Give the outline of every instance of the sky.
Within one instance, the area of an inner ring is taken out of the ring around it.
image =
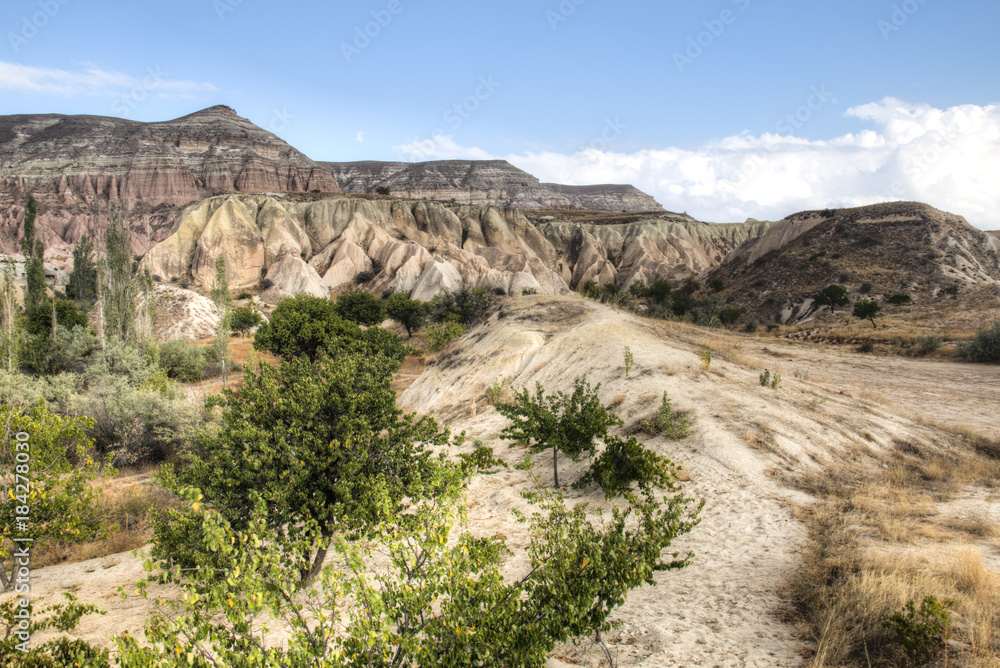
[[[982,229],[1000,229],[1000,4],[993,0],[714,0],[702,2],[610,0],[367,0],[356,2],[233,0],[177,0],[141,3],[106,0],[6,0],[0,8],[0,114],[37,113],[94,114],[148,121],[170,120],[216,104],[225,104],[318,161],[504,159],[544,180],[569,184],[630,183],[651,194],[668,209],[717,223],[780,218],[800,210],[860,205],[887,200],[918,200],[963,216]]]

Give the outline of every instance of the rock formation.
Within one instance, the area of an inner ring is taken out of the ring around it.
[[[718,296],[729,304],[747,309],[750,316],[759,321],[795,322],[812,315],[811,296],[830,284],[842,284],[852,292],[852,299],[878,299],[904,293],[918,301],[938,298],[944,289],[957,284],[963,289],[981,284],[1000,283],[1000,239],[973,227],[964,218],[916,202],[895,202],[842,210],[809,211],[796,214],[770,226],[761,235],[730,253],[722,264],[706,277],[721,280],[725,287]]]
[[[537,178],[503,160],[474,161],[466,160],[451,160],[414,163],[369,161],[344,163],[322,163],[332,171],[344,192],[358,194],[375,193],[378,188],[389,188],[394,197],[444,200],[466,205],[509,207],[525,209],[571,209],[641,212],[662,211],[662,207],[651,197],[631,186],[624,185],[567,186],[539,182]]]
[[[331,173],[271,133],[256,126],[227,107],[217,106],[169,122],[147,123],[98,116],[22,115],[0,117],[0,250],[11,252],[16,246],[26,197],[32,193],[39,202],[38,233],[46,246],[46,256],[59,264],[67,259],[72,246],[84,233],[97,234],[106,226],[110,205],[127,209],[133,231],[135,252],[140,254],[166,237],[180,211],[190,204],[225,191],[306,191],[341,192]]]
[[[278,194],[231,194],[207,199],[186,209],[170,236],[148,253],[142,263],[162,282],[192,282],[198,290],[210,290],[216,258],[225,256],[231,290],[262,289],[262,299],[272,302],[294,293],[326,294],[360,285],[374,292],[404,292],[422,300],[465,283],[514,294],[530,289],[549,294],[562,294],[589,280],[616,282],[624,288],[637,278],[650,282],[659,277],[676,278],[708,270],[741,244],[763,233],[769,223],[718,225],[701,223],[676,214],[634,214],[624,223],[610,217],[600,223],[582,223],[548,214],[536,224],[522,210],[367,197]]]

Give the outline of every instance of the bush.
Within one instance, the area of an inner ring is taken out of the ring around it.
[[[383,196],[391,196],[391,188],[388,186],[378,186],[376,189],[376,194]]]
[[[690,427],[686,416],[682,414],[674,414],[668,394],[664,392],[660,408],[652,418],[641,423],[642,430],[649,435],[653,436],[662,434],[669,439],[676,440],[684,438],[690,434]]]
[[[386,317],[385,305],[379,299],[368,292],[358,291],[339,296],[335,305],[335,313],[343,319],[368,327],[380,324]]]
[[[924,355],[932,353],[941,348],[942,344],[941,338],[935,335],[928,335],[920,338],[918,342],[919,352]]]
[[[528,296],[537,295],[539,294],[537,289],[533,288],[530,288],[522,290],[522,296]]]
[[[239,294],[237,298],[238,301],[247,300],[252,300],[254,296],[250,293],[245,291]]]
[[[991,327],[978,331],[974,340],[959,345],[959,354],[967,361],[977,363],[1000,363],[1000,320]]]
[[[633,437],[626,440],[609,435],[605,440],[605,449],[582,478],[574,484],[574,488],[581,489],[595,482],[600,486],[609,500],[617,496],[630,494],[632,485],[637,484],[642,491],[650,491],[654,488],[676,490],[676,475],[677,467],[668,459],[658,455],[646,448]]]
[[[779,385],[781,381],[781,376],[776,372],[772,375],[769,370],[765,369],[763,373],[760,374],[759,379],[760,385],[763,387],[768,387],[775,390]]]
[[[861,284],[859,291],[862,294],[870,294],[874,288],[874,285],[870,282],[865,282]]]
[[[467,329],[466,326],[458,322],[442,322],[431,326],[426,331],[428,339],[428,348],[431,353],[438,352],[444,349],[454,340],[464,335]]]
[[[733,325],[746,313],[746,309],[737,307],[728,307],[723,309],[719,317],[722,323],[726,325]]]
[[[254,349],[268,351],[286,358],[304,356],[315,360],[322,349],[336,340],[356,340],[361,338],[361,331],[357,324],[345,320],[337,315],[335,305],[327,299],[303,294],[282,300],[272,313],[270,322],[262,325],[257,331],[254,342]]]
[[[671,286],[668,280],[664,278],[659,278],[648,288],[647,297],[650,301],[660,304],[666,304],[669,302],[671,293]]]
[[[374,271],[370,270],[365,270],[358,273],[355,277],[354,282],[359,285],[366,283],[373,280],[376,275]]]
[[[719,292],[725,288],[725,284],[723,280],[718,278],[710,280],[709,287],[715,292]]]
[[[646,297],[648,294],[648,289],[645,282],[641,279],[635,279],[629,287],[629,292],[632,297],[637,299]]]
[[[592,299],[599,298],[601,290],[595,280],[589,280],[582,285],[579,289],[581,294],[585,297]]]
[[[949,295],[957,299],[957,297],[960,293],[961,287],[957,284],[945,288],[944,293]]]
[[[198,346],[189,341],[177,339],[163,343],[160,347],[160,368],[164,370],[170,378],[189,383],[198,382],[205,378],[207,367],[214,359],[211,349]]]
[[[888,300],[890,304],[899,306],[909,304],[913,301],[911,296],[906,294],[898,294],[891,296]]]
[[[909,601],[902,612],[893,613],[886,618],[884,624],[889,642],[901,649],[913,665],[922,665],[926,663],[943,648],[949,636],[950,617],[948,610],[954,606],[953,601],[947,600],[939,603],[934,596],[926,596],[917,611],[914,600]]]

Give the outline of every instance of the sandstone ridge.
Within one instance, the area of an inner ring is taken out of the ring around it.
[[[467,205],[513,207],[524,209],[566,209],[637,212],[662,211],[662,207],[656,200],[630,185],[568,186],[541,182],[535,177],[503,160],[448,160],[417,163],[366,161],[341,163],[333,162],[322,163],[332,171],[344,192],[357,194],[374,193],[379,188],[389,188],[395,197],[444,200]]]
[[[163,282],[189,282],[204,292],[213,283],[215,258],[226,257],[232,290],[261,289],[267,302],[301,291],[319,295],[352,289],[359,285],[373,292],[404,292],[422,300],[464,283],[519,295],[527,289],[547,294],[563,294],[590,280],[626,286],[639,279],[650,282],[660,277],[678,278],[715,267],[732,250],[763,233],[770,223],[715,225],[668,213],[631,217],[632,222],[617,224],[585,224],[551,215],[536,224],[518,209],[453,205],[438,202],[342,196],[316,196],[269,193],[215,196],[187,208],[167,239],[148,252],[142,263]]]

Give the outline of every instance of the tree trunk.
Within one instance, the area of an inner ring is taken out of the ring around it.
[[[553,447],[553,463],[554,483],[556,488],[559,489],[559,485],[557,463],[558,449],[555,447]]]

